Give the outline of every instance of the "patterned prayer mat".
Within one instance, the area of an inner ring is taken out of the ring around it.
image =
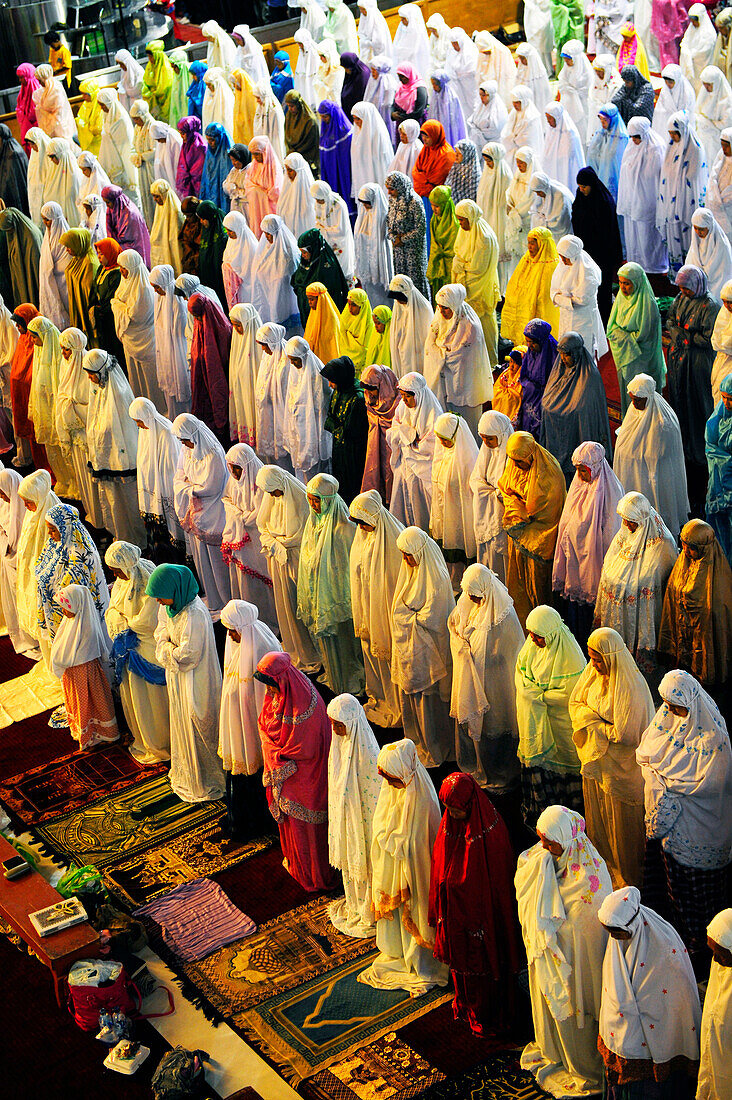
[[[203,877],[209,877],[218,872],[233,867],[271,846],[273,842],[271,837],[258,838],[245,844],[232,841],[221,832],[221,820],[214,820],[188,830],[185,834],[116,864],[106,871],[104,876],[105,886],[123,903],[135,908],[140,907],[179,885]]]
[[[443,989],[436,989],[421,997],[413,998],[404,990],[378,990],[358,982],[358,975],[377,957],[374,952],[367,957],[357,959],[329,973],[267,1000],[249,1012],[235,1016],[228,1022],[248,1041],[259,1047],[287,1081],[297,1083],[369,1042],[428,1012],[453,995]]]
[[[43,661],[39,661],[29,672],[0,684],[0,729],[6,728],[16,722],[42,713],[64,702],[62,683],[48,671]]]
[[[150,778],[164,774],[166,768],[161,764],[142,767],[117,743],[82,753],[78,752],[37,767],[0,783],[0,800],[25,823],[32,825],[48,820],[62,812],[69,812],[100,798],[119,791]]]
[[[184,963],[178,958],[172,958],[152,927],[151,942],[185,983],[186,991],[194,987],[198,997],[229,1022],[274,996],[301,986],[304,982],[333,971],[344,963],[373,951],[374,941],[346,937],[331,924],[327,911],[332,897],[321,897],[313,900],[262,925],[253,937],[225,946],[202,960]]]
[[[303,1083],[299,1090],[307,1100],[454,1100],[544,1100],[549,1095],[538,1087],[532,1075],[520,1069],[519,1062],[520,1051],[504,1051],[493,1055],[479,1065],[464,1073],[449,1077],[437,1070],[417,1054],[394,1033],[390,1033],[336,1062]]]
[[[184,803],[173,794],[166,776],[160,776],[107,798],[94,802],[79,810],[67,813],[35,827],[36,836],[55,854],[68,861],[105,868],[159,846],[171,839],[200,825],[220,819],[224,809],[224,801],[210,801],[192,804]]]

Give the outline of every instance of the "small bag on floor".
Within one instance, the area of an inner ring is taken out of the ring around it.
[[[163,986],[168,998],[169,1006],[165,1012],[141,1014],[142,996],[138,987],[129,977],[124,965],[112,960],[87,960],[75,962],[68,975],[69,999],[69,1008],[77,1025],[83,1030],[92,1031],[98,1028],[100,1011],[120,1012],[129,1017],[144,1019],[158,1018],[172,1014],[174,1010],[174,1001],[170,990]]]
[[[163,1056],[152,1078],[152,1085],[154,1100],[196,1100],[207,1095],[208,1090],[206,1084],[203,1063],[210,1057],[205,1051],[199,1050],[190,1051],[178,1045]]]

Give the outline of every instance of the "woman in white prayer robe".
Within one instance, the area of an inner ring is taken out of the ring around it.
[[[233,92],[229,84],[226,72],[218,66],[208,68],[203,77],[206,88],[202,105],[202,128],[204,132],[210,123],[221,123],[231,139],[233,135],[234,127],[235,100]]]
[[[432,489],[432,461],[435,447],[434,422],[444,410],[421,374],[411,371],[399,379],[398,392],[401,399],[396,409],[391,426],[387,432],[386,440],[390,450],[390,462],[394,475],[390,507],[391,512],[405,525],[413,524],[428,530]]]
[[[551,180],[547,174],[540,172],[532,176],[530,185],[533,196],[530,219],[530,228],[545,226],[549,229],[556,243],[570,233],[573,196],[567,188],[555,180]]]
[[[722,303],[722,308],[718,313],[712,335],[712,346],[717,354],[713,363],[711,379],[712,395],[715,407],[721,399],[720,385],[727,375],[732,373],[732,279],[722,287],[720,295]]]
[[[602,280],[602,273],[599,267],[583,248],[583,243],[579,237],[568,235],[561,238],[557,245],[560,261],[552,276],[550,291],[552,301],[559,309],[559,321],[556,336],[558,340],[569,332],[580,333],[589,352],[601,358],[609,348],[597,302],[597,292]]]
[[[447,620],[455,605],[449,573],[439,546],[420,528],[412,526],[399,533],[396,544],[403,557],[391,608],[392,653],[391,666],[392,680],[399,689],[404,734],[415,742],[420,761],[427,767],[435,767],[454,757],[454,725],[450,717],[451,658]]]
[[[399,124],[397,132],[398,136],[398,142],[394,157],[389,166],[388,173],[401,172],[411,179],[414,165],[423,147],[422,143],[419,137],[420,127],[418,122],[414,119],[407,119]]]
[[[392,146],[398,141],[396,121],[391,118],[391,110],[397,90],[400,85],[396,73],[396,65],[389,50],[389,54],[383,53],[372,56],[369,62],[370,74],[363,96],[363,101],[374,104],[386,127]]]
[[[627,384],[631,403],[617,432],[613,464],[616,475],[627,492],[635,491],[643,494],[660,514],[674,537],[677,538],[689,515],[689,504],[680,425],[676,413],[656,389],[656,383],[649,375],[638,374]]]
[[[150,283],[149,274],[140,254],[133,249],[125,249],[118,255],[118,265],[123,275],[112,301],[116,333],[123,346],[127,363],[128,376],[134,396],[143,396],[152,401],[161,413],[165,408],[165,401],[157,380],[156,347],[156,333],[154,321],[155,294]]]
[[[383,187],[375,183],[367,183],[358,190],[358,212],[354,233],[355,263],[355,275],[366,292],[373,307],[386,304],[389,285],[393,277],[393,256],[392,245],[387,233],[388,200]]]
[[[88,449],[90,471],[98,486],[104,526],[118,540],[131,542],[137,546],[146,542],[145,528],[139,513],[136,488],[137,430],[128,410],[134,396],[119,364],[108,352],[96,349],[85,353],[83,360],[83,368],[89,377],[90,383],[86,428],[86,441]]]
[[[66,328],[60,336],[61,359],[55,405],[56,430],[61,445],[69,449],[77,485],[85,511],[86,520],[92,526],[98,529],[104,526],[99,484],[91,475],[89,468],[89,447],[87,439],[87,424],[90,390],[90,381],[83,367],[83,358],[87,348],[87,337],[80,329]]]
[[[507,103],[510,91],[516,83],[516,66],[510,49],[491,33],[487,31],[477,31],[474,36],[474,43],[478,51],[476,76],[479,83],[490,78],[497,82],[499,93]]]
[[[284,650],[290,654],[294,665],[305,674],[312,675],[322,667],[322,656],[307,628],[297,614],[297,584],[302,536],[310,512],[305,487],[291,474],[274,465],[266,465],[257,472],[256,481],[263,494],[264,499],[257,516],[257,520],[262,548],[268,560],[280,633]]]
[[[302,154],[294,152],[288,154],[284,161],[285,171],[282,188],[277,205],[277,213],[283,220],[297,242],[300,235],[315,226],[315,201],[310,190],[315,181],[311,169]]]
[[[732,119],[732,89],[726,77],[716,65],[710,65],[703,69],[700,75],[701,84],[697,93],[694,125],[698,136],[704,148],[707,164],[710,168],[717,156],[722,131]]]
[[[152,226],[154,218],[155,208],[150,189],[155,179],[155,158],[156,144],[152,135],[152,127],[155,120],[145,99],[136,100],[130,109],[130,118],[132,122],[134,149],[131,159],[139,174],[139,204],[148,227]],[[100,159],[103,150],[100,145]]]
[[[79,227],[89,230],[92,247],[100,240],[106,236],[106,207],[100,196],[95,194],[87,194],[80,203]]]
[[[157,381],[165,400],[167,417],[172,422],[180,413],[189,411],[191,403],[191,382],[186,335],[186,324],[188,313],[181,297],[175,294],[175,272],[170,265],[165,264],[153,268],[150,273],[150,283],[155,294],[154,317],[156,336],[155,348]]]
[[[15,652],[35,659],[41,656],[35,638],[19,626],[17,603],[17,587],[18,553],[22,529],[25,519],[31,516],[18,492],[22,479],[20,474],[14,470],[0,469],[0,606],[9,638]]]
[[[261,359],[257,374],[255,390],[256,412],[256,450],[263,463],[278,462],[286,456],[284,444],[284,425],[290,369],[285,350],[286,335],[284,326],[269,322],[262,325],[256,332],[256,340],[261,350]]]
[[[141,97],[144,68],[127,50],[118,50],[115,55],[115,61],[119,66],[121,75],[117,87],[117,92],[121,105],[128,111],[133,102]]]
[[[729,1056],[732,1045],[730,1026],[732,1019],[732,909],[728,908],[718,912],[707,927],[707,936],[713,955],[702,1015],[700,1041],[701,1053],[698,1077],[697,1100],[718,1100],[721,1096],[732,1095],[732,1067]]]
[[[468,482],[478,455],[478,447],[466,421],[452,412],[445,412],[436,419],[434,429],[436,442],[432,470],[432,495],[430,513],[430,534],[443,551],[454,590],[459,590],[459,582],[466,564],[476,560],[477,549],[474,528],[473,501]]]
[[[393,299],[392,318],[390,329],[390,346],[391,366],[397,377],[408,372],[422,373],[425,344],[433,317],[433,311],[428,301],[414,285],[413,281],[407,276],[398,273],[392,279],[389,285],[388,297]]]
[[[398,8],[399,22],[393,38],[393,55],[396,65],[411,64],[425,81],[430,73],[430,45],[421,8],[417,4],[409,3]]]
[[[229,53],[228,44],[223,40],[229,36],[223,31],[221,40],[224,46],[225,52],[224,56],[214,62],[230,71],[234,68],[240,68],[250,74],[253,80],[269,80],[269,72],[263,49],[261,45],[251,32],[249,25],[245,24],[234,25],[231,35],[236,45],[233,61],[229,61]]]
[[[56,479],[56,487],[60,496],[69,499],[78,499],[78,490],[75,484],[70,448],[61,444],[56,427],[55,404],[62,359],[60,349],[60,332],[47,318],[39,315],[28,322],[27,329],[34,343],[32,364],[30,394],[28,404],[28,417],[32,421],[36,441],[45,447],[49,465]]]
[[[340,104],[340,96],[345,77],[345,71],[340,64],[340,57],[337,46],[333,39],[326,37],[318,45],[319,65],[314,81],[317,104],[324,100]]]
[[[596,124],[595,117],[590,120],[589,113],[590,97],[594,82],[594,72],[581,43],[571,38],[562,46],[561,55],[563,62],[557,80],[560,100],[575,122],[584,145],[588,137],[588,126],[594,131]]]
[[[499,142],[508,118],[508,111],[506,105],[498,92],[497,82],[493,80],[482,80],[478,88],[478,95],[473,111],[467,119],[468,135],[478,149],[482,149],[487,142]]]
[[[507,107],[510,101],[508,117],[500,138],[505,148],[511,167],[515,166],[518,151],[524,147],[528,147],[536,159],[535,166],[538,166],[538,162],[544,142],[544,137],[541,114],[534,103],[530,89],[524,85],[514,85],[506,101]]]
[[[524,85],[530,89],[535,105],[540,112],[545,111],[552,98],[547,70],[536,47],[527,41],[519,44],[516,49],[515,54],[518,83]]]
[[[48,144],[46,151],[47,161],[47,170],[44,183],[44,202],[57,202],[61,207],[69,225],[73,227],[78,224],[78,211],[77,202],[82,182],[82,174],[78,166],[73,144],[62,138],[53,138]]]
[[[229,314],[233,329],[229,366],[229,428],[231,436],[236,441],[248,444],[256,449],[256,407],[255,386],[261,355],[256,339],[256,335],[262,324],[260,317],[252,303],[234,305]]]
[[[377,771],[377,760],[380,750],[363,708],[352,694],[340,694],[329,703],[327,709],[333,733],[330,744],[328,763],[328,844],[330,865],[341,870],[345,896],[329,903],[328,914],[333,925],[343,934],[357,938],[370,938],[374,933],[374,914],[372,906],[372,844],[373,822],[382,782]]]
[[[146,593],[161,603],[155,632],[156,660],[165,669],[170,711],[170,746],[171,766],[168,776],[172,791],[184,802],[199,802],[223,798],[225,785],[223,769],[217,754],[219,713],[222,679],[210,614],[201,598],[197,595],[198,585],[191,571],[183,566],[164,564],[156,568],[149,579]]]
[[[611,102],[613,96],[622,86],[622,82],[614,54],[601,54],[592,61],[594,81],[590,95],[590,102],[588,116],[589,120],[596,120],[601,107]],[[593,136],[589,131],[598,124],[593,121],[588,127],[588,139]]]
[[[671,64],[664,67],[661,73],[663,81],[659,95],[655,105],[652,123],[653,130],[661,137],[665,145],[667,140],[668,124],[673,114],[684,110],[692,125],[694,121],[696,102],[696,93],[693,85],[682,72],[680,66]]]
[[[182,262],[178,235],[184,221],[180,200],[173,185],[166,179],[156,179],[151,186],[151,192],[155,206],[155,214],[150,232],[151,266],[170,265],[176,278],[181,272]]]
[[[296,65],[293,71],[294,90],[299,92],[305,101],[314,111],[317,107],[319,102],[315,88],[315,80],[319,64],[318,46],[311,30],[302,25],[294,34],[294,39],[298,46],[298,55]],[[306,0],[314,11],[323,14],[316,0]],[[301,14],[301,20],[306,17]]]
[[[286,333],[300,328],[300,318],[297,300],[291,284],[291,277],[299,265],[301,257],[297,241],[280,215],[268,214],[261,220],[261,236],[252,269],[252,291],[251,300],[265,324],[273,320],[285,327]]]
[[[577,172],[584,166],[585,158],[581,137],[573,118],[562,103],[548,103],[543,111],[548,123],[541,158],[543,170],[550,178],[562,184],[571,192],[576,186]]]
[[[609,934],[602,967],[602,1001],[600,1014],[598,1048],[605,1064],[608,1094],[628,1088],[640,1095],[690,1095],[700,1056],[700,1028],[702,1017],[698,988],[687,950],[677,930],[650,907],[641,904],[641,892],[634,886],[618,889],[605,899],[599,910],[598,919]]]
[[[82,177],[77,203],[79,207],[88,193],[100,196],[103,188],[111,184],[111,180],[99,161],[98,156],[87,150],[78,155],[77,163],[81,171]]]
[[[286,151],[284,133],[284,115],[281,104],[273,92],[268,79],[267,82],[259,81],[254,84],[254,95],[257,102],[253,123],[253,136],[258,137],[263,136],[268,138],[276,156],[281,163],[285,159]]]
[[[156,657],[155,632],[158,620],[158,603],[146,593],[147,582],[155,568],[154,563],[142,557],[138,546],[122,541],[116,541],[109,546],[104,559],[115,578],[110,595],[110,603],[105,613],[105,621],[112,644],[111,661],[119,688],[124,715],[134,739],[128,750],[135,760],[143,766],[170,760],[170,725],[168,695],[164,672]]]
[[[685,261],[692,235],[691,220],[694,212],[702,203],[708,177],[708,172],[702,145],[692,126],[683,112],[678,112],[670,118],[668,125],[669,140],[667,144],[662,167],[656,218],[656,225],[665,241],[672,269],[675,273]]]
[[[429,926],[428,916],[431,855],[441,818],[439,802],[429,775],[419,760],[412,741],[405,739],[386,746],[379,753],[376,765],[383,780],[373,821],[372,864],[372,902],[376,924],[376,945],[380,953],[368,969],[358,975],[359,982],[384,990],[405,989],[415,998],[435,987],[447,985],[448,967],[433,956],[435,930]]]
[[[547,72],[551,74],[553,70],[552,52],[554,48],[554,32],[552,19],[551,0],[525,0],[525,4],[523,21],[526,38],[536,49]]]
[[[458,769],[471,775],[491,796],[507,794],[519,781],[519,768],[516,752],[518,737],[514,681],[516,659],[524,641],[524,634],[507,589],[487,567],[477,563],[466,568],[461,581],[462,592],[448,620],[453,665],[451,711],[456,727],[456,753]]]
[[[534,167],[538,162],[538,156],[529,146],[521,146],[516,150],[514,159],[515,167],[512,178],[506,190],[506,246],[508,253],[508,267],[514,270],[527,248],[527,236],[531,227],[533,207],[535,198],[531,185],[534,174]]]
[[[691,242],[685,263],[692,264],[706,273],[709,293],[718,299],[724,285],[732,278],[732,248],[726,234],[710,210],[702,208],[695,211],[691,219],[692,229]]]
[[[520,1067],[532,1073],[540,1087],[556,1097],[589,1096],[602,1091],[602,1062],[596,1048],[602,996],[601,968],[608,935],[597,918],[598,910],[612,889],[608,868],[586,834],[584,818],[563,806],[551,806],[540,815],[537,824],[538,843],[520,855],[515,879],[519,917],[529,965],[529,983],[535,1038],[522,1051]]]
[[[128,410],[138,428],[137,475],[138,509],[146,524],[154,524],[163,529],[165,536],[178,551],[184,550],[185,536],[175,511],[174,496],[174,480],[182,445],[174,433],[172,423],[158,412],[150,401],[144,398],[134,398]]]
[[[17,609],[19,629],[37,641],[41,635],[37,612],[38,598],[38,586],[34,568],[48,538],[48,528],[45,521],[48,511],[60,503],[58,496],[53,492],[51,474],[44,469],[25,476],[18,487],[18,494],[24,504],[26,511],[21,529],[16,556],[17,582]],[[44,637],[44,659],[47,665],[50,648]]]
[[[229,475],[223,496],[226,521],[222,536],[221,549],[223,559],[228,566],[232,598],[244,600],[258,607],[261,619],[274,631],[278,628],[271,580],[262,548],[256,520],[263,498],[255,477],[263,466],[250,446],[238,443],[226,452],[226,462]]]
[[[462,107],[465,120],[471,116],[476,103],[478,79],[477,74],[478,52],[475,45],[462,27],[456,26],[450,31],[450,47],[447,52],[445,70],[450,77]]]
[[[355,264],[355,247],[348,208],[344,198],[332,190],[329,184],[323,181],[317,181],[310,188],[315,204],[315,226],[323,235],[334,251],[345,277],[348,282],[353,278]]]
[[[483,405],[493,398],[493,380],[490,360],[480,320],[472,307],[466,303],[466,287],[459,283],[451,283],[441,287],[436,296],[437,311],[428,330],[424,355],[424,375],[428,385],[442,407],[461,416],[475,436]]]
[[[402,721],[399,691],[391,676],[392,643],[391,614],[392,597],[397,585],[402,559],[396,540],[405,528],[385,507],[377,490],[370,490],[355,497],[350,506],[350,515],[357,528],[350,555],[351,600],[355,636],[360,639],[365,669],[367,701],[365,708],[368,719],[381,727],[399,727]]]
[[[426,28],[428,35],[430,51],[430,74],[439,71],[444,71],[446,61],[451,44],[450,38],[451,29],[446,23],[444,17],[436,11],[426,21]]]
[[[482,149],[483,170],[478,183],[477,204],[482,211],[485,219],[494,231],[498,244],[498,272],[500,285],[503,291],[513,270],[510,258],[507,232],[508,219],[507,192],[512,180],[503,145],[498,141],[488,143]]]
[[[223,223],[228,239],[223,255],[222,267],[224,287],[229,311],[237,304],[251,302],[255,259],[259,243],[248,225],[245,215],[239,211],[233,210],[225,215]]]
[[[102,135],[98,157],[99,164],[106,174],[111,184],[120,187],[136,204],[141,205],[139,173],[135,158],[135,128],[127,111],[118,100],[115,90],[110,88],[103,88],[98,92],[97,101],[103,113]]]
[[[286,411],[283,430],[283,441],[296,477],[305,484],[318,473],[330,471],[332,448],[332,434],[325,431],[323,427],[330,403],[330,389],[326,380],[320,376],[324,364],[313,352],[306,340],[296,335],[288,340],[285,346],[286,355],[290,365],[287,388]]]
[[[688,79],[697,94],[700,88],[702,71],[713,63],[713,56],[718,34],[703,3],[693,3],[688,10],[689,23],[681,40],[679,52],[679,63],[684,76]]]
[[[359,6],[360,15],[358,26],[359,55],[360,59],[369,64],[372,58],[379,55],[386,55],[391,57],[393,46],[391,34],[386,20],[378,8],[377,0],[359,0]]]
[[[25,141],[30,149],[30,156],[27,173],[27,187],[30,215],[35,224],[41,227],[43,223],[41,219],[40,210],[45,200],[44,192],[45,188],[45,180],[48,169],[47,156],[47,147],[50,140],[47,134],[39,126],[33,126],[26,133]]]
[[[706,207],[710,210],[729,239],[732,234],[732,127],[726,127],[720,134],[720,149],[716,154],[712,163],[705,200]]]
[[[182,143],[182,138],[178,131],[164,122],[154,121],[151,127],[151,135],[155,143],[155,155],[153,165],[154,176],[156,180],[166,180],[175,191],[176,178]]]
[[[501,582],[505,582],[508,547],[507,534],[503,527],[503,517],[504,511],[502,495],[498,490],[498,481],[504,471],[507,460],[507,443],[514,429],[508,415],[492,410],[482,414],[478,423],[478,433],[482,443],[469,482],[473,497],[473,509],[478,562],[489,567]]]
[[[189,537],[188,541],[209,612],[214,622],[219,620],[221,608],[230,600],[230,582],[228,570],[221,553],[221,542],[226,519],[223,496],[229,476],[225,455],[220,443],[205,424],[190,414],[180,414],[173,424],[173,429],[182,446],[174,479],[174,497],[176,513],[183,529]]]
[[[40,212],[45,230],[42,241],[39,268],[39,311],[61,331],[69,325],[68,299],[68,290],[65,275],[65,271],[70,259],[68,251],[59,239],[70,227],[59,203],[48,201],[43,204]]]
[[[237,52],[237,45],[241,50],[241,44],[244,40],[244,36],[241,32],[248,32],[248,26],[242,27],[238,26],[234,28],[231,36],[216,20],[207,20],[201,24],[201,33],[207,44],[206,63],[209,68],[220,68],[228,72],[237,67],[243,67]]]
[[[364,185],[376,183],[382,186],[395,152],[386,126],[376,107],[372,103],[360,102],[354,105],[351,112],[354,126],[351,148],[352,192],[355,197]]]
[[[652,128],[647,117],[631,118],[628,124],[629,141],[624,152],[620,168],[616,208],[618,216],[622,216],[627,260],[641,265],[647,273],[665,273],[668,269],[668,257],[665,242],[656,225],[656,209],[666,145],[661,136]]]

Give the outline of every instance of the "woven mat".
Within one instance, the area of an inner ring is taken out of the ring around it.
[[[0,684],[0,729],[6,728],[19,721],[40,714],[61,704],[64,700],[62,683],[48,671],[43,661],[39,661],[30,671],[21,676]]]
[[[35,832],[54,854],[65,860],[105,868],[137,856],[203,824],[219,819],[225,810],[223,801],[210,801],[192,804],[184,803],[173,794],[166,776],[160,776],[37,826]]]
[[[112,894],[126,905],[138,908],[179,885],[203,877],[210,877],[218,872],[235,866],[271,846],[273,842],[271,837],[259,838],[244,844],[230,840],[222,833],[220,820],[213,820],[190,829],[185,834],[116,864],[104,873],[105,884]]]
[[[63,811],[68,812],[165,772],[163,764],[142,767],[119,744],[111,744],[82,753],[76,752],[17,775],[0,783],[0,800],[25,823],[33,825],[53,818]]]

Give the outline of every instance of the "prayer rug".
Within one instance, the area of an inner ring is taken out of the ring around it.
[[[4,729],[21,720],[38,715],[63,703],[64,699],[62,683],[48,671],[43,661],[38,661],[30,671],[12,680],[0,683],[0,729]]]
[[[234,1016],[228,1023],[248,1041],[257,1045],[288,1082],[297,1083],[364,1045],[427,1013],[451,997],[451,993],[439,988],[417,998],[411,998],[406,990],[378,990],[358,982],[358,976],[377,956],[375,952],[263,1002],[250,1012]]]
[[[166,776],[160,776],[34,827],[37,836],[55,854],[68,861],[105,868],[161,845],[173,838],[200,825],[220,818],[224,810],[224,801],[210,801],[191,804],[183,802],[174,795]]]
[[[373,939],[357,939],[343,935],[330,922],[327,909],[332,897],[315,899],[261,926],[256,934],[241,942],[229,944],[200,961],[183,963],[180,959],[171,957],[164,944],[152,928],[151,944],[175,970],[187,989],[195,989],[198,998],[231,1024],[234,1017],[241,1016],[261,1003],[321,975],[329,973],[348,961],[373,951]]]
[[[222,833],[220,820],[215,820],[196,827],[158,847],[148,850],[115,865],[105,872],[104,879],[106,887],[123,903],[134,908],[140,907],[179,885],[201,877],[209,877],[218,872],[235,866],[268,848],[273,842],[269,836],[244,843],[234,842]]]
[[[50,819],[62,812],[69,812],[107,795],[114,793],[165,772],[163,764],[142,767],[117,743],[82,753],[77,752],[0,782],[0,800],[25,823],[33,825]]]

